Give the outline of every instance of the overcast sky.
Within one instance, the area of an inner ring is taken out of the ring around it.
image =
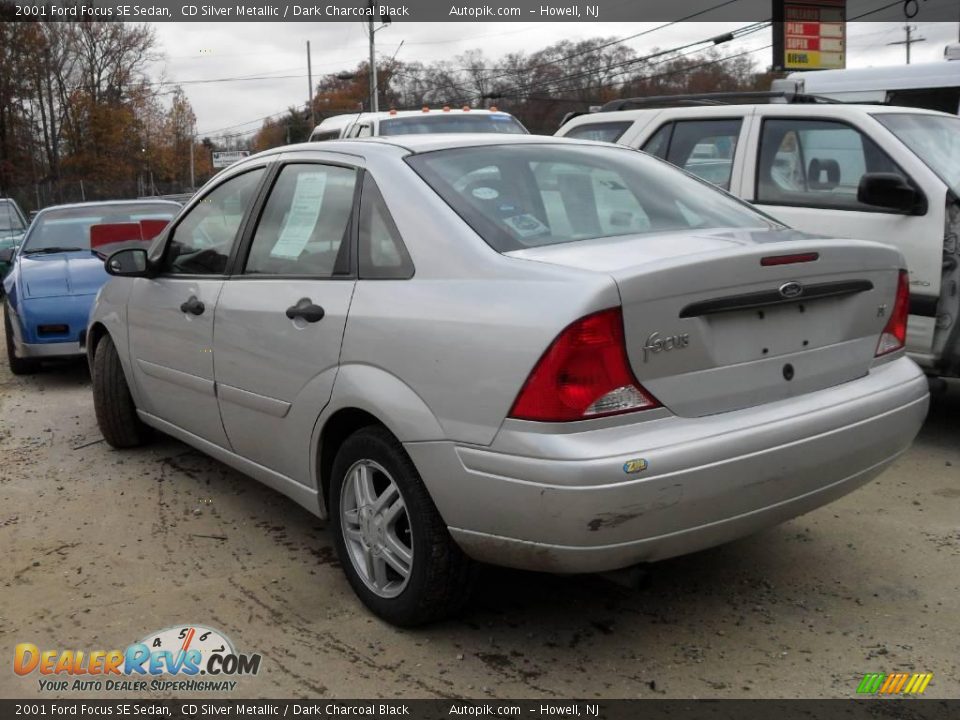
[[[254,131],[260,127],[262,117],[283,111],[291,105],[304,106],[307,98],[306,41],[311,42],[314,79],[325,73],[351,69],[367,58],[368,46],[365,22],[311,23],[232,23],[156,23],[154,27],[163,60],[152,69],[154,76],[162,72],[165,80],[181,82],[197,116],[197,131],[200,136]],[[575,41],[593,37],[620,38],[658,27],[659,23],[423,23],[398,22],[375,33],[379,58],[427,62],[450,60],[469,49],[480,48],[491,60],[511,52],[531,52],[564,39]],[[847,67],[895,65],[904,63],[904,47],[887,44],[905,38],[903,23],[849,23],[848,29]],[[748,24],[685,22],[625,42],[639,54],[710,38]],[[942,61],[945,44],[958,41],[958,23],[920,22],[916,34],[927,39],[912,46],[912,63]],[[719,47],[724,57],[770,44],[771,31],[767,29]],[[760,70],[772,62],[769,49],[753,53]],[[220,81],[245,76],[274,76],[269,80]]]

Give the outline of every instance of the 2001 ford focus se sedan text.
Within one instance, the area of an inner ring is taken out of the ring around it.
[[[927,411],[927,381],[903,352],[909,293],[899,251],[879,244],[813,237],[789,230],[721,191],[641,152],[601,144],[549,138],[438,135],[291,146],[250,157],[212,180],[148,249],[122,250],[106,260],[112,279],[100,293],[91,317],[87,342],[99,424],[108,443],[121,448],[143,442],[147,425],[175,436],[288,495],[315,514],[330,517],[336,547],[352,587],[371,610],[395,624],[415,624],[447,615],[464,603],[477,561],[563,573],[602,571],[704,549],[784,521],[844,495],[877,475],[911,443]]]

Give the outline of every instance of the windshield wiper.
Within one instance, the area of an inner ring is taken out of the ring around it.
[[[55,247],[33,248],[28,248],[22,251],[22,254],[26,255],[39,254],[44,254],[81,251],[86,250],[86,248],[76,247],[71,247],[53,246]]]

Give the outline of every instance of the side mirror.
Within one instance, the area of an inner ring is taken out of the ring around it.
[[[108,257],[105,263],[105,268],[108,274],[121,277],[148,277],[148,265],[147,250],[140,248],[120,249]]]
[[[904,213],[915,215],[922,215],[926,213],[927,207],[926,200],[923,194],[910,185],[902,176],[896,173],[866,173],[862,177],[858,187],[857,198],[859,202],[870,205],[894,210]]]
[[[12,261],[15,250],[14,248],[6,248],[1,250],[0,251],[0,263],[9,263]]]

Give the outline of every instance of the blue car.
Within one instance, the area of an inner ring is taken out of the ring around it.
[[[12,267],[4,279],[4,327],[9,365],[12,372],[19,375],[34,372],[43,358],[83,356],[87,320],[97,292],[108,278],[103,265],[103,258],[90,249],[91,226],[148,221],[170,221],[180,209],[179,203],[159,200],[139,200],[89,203],[56,206],[45,209],[35,217],[17,250],[0,254],[11,254]]]

